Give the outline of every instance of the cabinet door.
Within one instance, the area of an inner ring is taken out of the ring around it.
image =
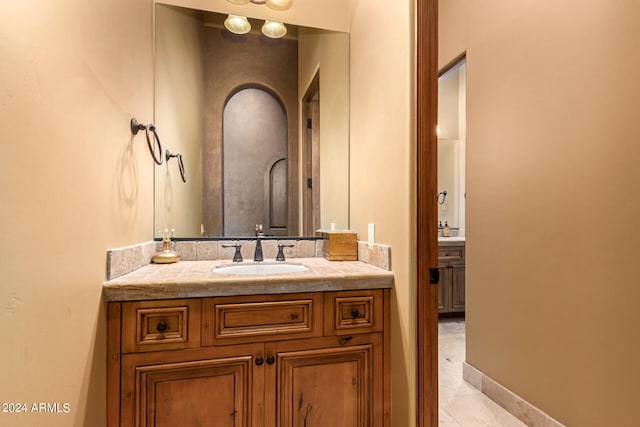
[[[256,359],[261,356],[263,350],[262,346],[254,352],[240,352],[235,355],[230,352],[222,355],[199,350],[191,353],[197,360],[189,360],[178,352],[155,353],[155,359],[146,354],[128,355],[123,358],[122,421],[120,426],[189,427],[203,426],[222,427],[257,427],[262,425],[262,398],[264,391],[264,370],[261,363],[256,364]]]
[[[358,427],[381,426],[383,422],[382,367],[382,346],[380,334],[373,334],[369,336],[355,336],[350,340],[341,339],[345,346],[335,347],[337,341],[333,341],[333,347],[310,349],[280,349],[275,354],[276,427]],[[266,427],[271,424],[266,420]],[[266,386],[269,390],[269,379]]]
[[[454,265],[449,269],[451,273],[451,310],[457,312],[461,311],[465,311],[465,265]]]
[[[439,313],[448,312],[449,308],[449,304],[451,289],[451,277],[449,269],[446,265],[438,265],[439,273],[438,296],[438,309]]]
[[[251,357],[237,357],[228,359],[178,363],[138,368],[140,380],[140,425],[161,427],[188,426],[204,426],[237,427],[246,426],[251,383],[250,384]]]

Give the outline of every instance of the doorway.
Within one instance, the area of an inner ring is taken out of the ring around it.
[[[321,229],[320,218],[320,85],[319,70],[317,70],[303,97],[302,117],[304,126],[302,133],[302,154],[303,198],[303,235],[308,236],[314,235],[316,230]]]
[[[465,220],[466,207],[465,202],[466,185],[465,181],[466,125],[466,55],[462,54],[447,65],[438,74],[438,175],[437,200],[439,233],[438,244],[440,277],[438,307],[439,314],[438,331],[439,363],[439,420],[445,423],[460,424],[454,420],[465,420],[464,415],[458,412],[459,402],[464,400],[469,393],[476,392],[463,380],[463,363],[465,359],[466,331],[465,315],[466,307],[466,288],[465,261],[466,257]]]

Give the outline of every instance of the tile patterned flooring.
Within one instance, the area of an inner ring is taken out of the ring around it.
[[[441,319],[439,325],[439,427],[520,427],[526,425],[520,421],[479,391],[463,380],[462,375],[462,364],[465,359],[465,321],[461,319]]]

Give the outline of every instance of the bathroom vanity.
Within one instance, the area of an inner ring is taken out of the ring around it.
[[[306,258],[293,260],[307,267],[306,271],[262,275],[218,273],[216,269],[230,261],[189,261],[168,265],[149,265],[105,284],[104,295],[108,308],[108,426],[115,426],[311,426],[390,426],[390,403],[389,296],[393,281],[393,273],[361,262],[330,262],[322,258]]]
[[[438,297],[438,310],[439,314],[449,315],[454,314],[463,314],[465,311],[465,239],[453,237],[451,238],[439,238],[438,247],[438,264],[440,279]]]

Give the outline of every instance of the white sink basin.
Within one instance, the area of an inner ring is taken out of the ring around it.
[[[298,272],[302,272],[308,270],[308,268],[302,264],[280,263],[252,263],[250,264],[241,264],[220,266],[212,270],[216,273],[223,274],[246,275],[264,275],[281,274]]]

